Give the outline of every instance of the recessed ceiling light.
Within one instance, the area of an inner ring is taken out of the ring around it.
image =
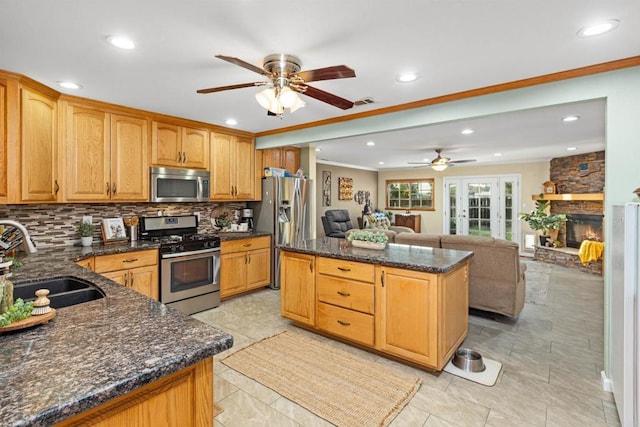
[[[472,129],[468,128],[463,130],[462,129],[461,134],[466,135],[473,134],[475,131]]]
[[[571,122],[576,121],[580,118],[579,116],[571,115],[572,116],[567,116],[562,118],[562,121],[565,122]]]
[[[135,44],[132,40],[125,37],[119,36],[111,35],[106,37],[106,41],[112,45],[119,48],[123,49],[130,50],[135,48]]]
[[[58,81],[57,84],[61,87],[68,89],[80,89],[82,86],[76,83],[69,81]]]
[[[588,37],[600,35],[614,30],[618,25],[620,21],[613,19],[611,20],[606,20],[589,25],[582,28],[578,31],[577,35],[580,37]]]
[[[407,73],[402,73],[397,75],[395,80],[401,83],[407,83],[415,81],[420,78],[420,74],[413,72],[405,72]]]
[[[499,153],[494,153],[494,156],[497,157],[501,157],[502,155],[502,153],[501,153],[497,152]]]
[[[316,147],[315,150],[317,152],[322,151],[322,149],[318,147]]]
[[[578,147],[567,147],[567,151],[575,151],[577,148]]]
[[[379,160],[378,165],[384,165],[384,161],[380,161]]]
[[[375,142],[373,141],[369,141],[365,143],[367,144],[365,145],[370,146],[375,146]]]
[[[225,124],[232,126],[234,126],[238,124],[237,120],[233,118],[229,118],[225,120]]]

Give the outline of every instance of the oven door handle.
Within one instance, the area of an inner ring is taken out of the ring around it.
[[[220,248],[212,248],[210,249],[206,249],[186,252],[163,254],[161,256],[162,259],[167,259],[171,258],[182,257],[192,255],[203,254],[207,253],[220,252]]]

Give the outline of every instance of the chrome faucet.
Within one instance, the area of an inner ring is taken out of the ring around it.
[[[37,252],[37,249],[28,232],[24,226],[16,221],[5,219],[0,219],[0,225],[7,225],[12,226],[16,228],[20,231],[23,236],[23,242],[24,248],[28,255]]]

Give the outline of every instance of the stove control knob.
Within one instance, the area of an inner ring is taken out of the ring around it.
[[[204,247],[207,248],[211,247],[210,246],[210,242],[206,241],[204,243]]]
[[[185,248],[184,249],[184,245],[179,245],[178,248],[180,252],[184,252]]]
[[[177,245],[171,245],[170,249],[173,253],[177,252],[178,248]]]

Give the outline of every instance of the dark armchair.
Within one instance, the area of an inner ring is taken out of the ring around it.
[[[344,238],[347,230],[354,228],[350,218],[348,210],[327,210],[321,218],[325,233],[326,236],[331,237]]]

